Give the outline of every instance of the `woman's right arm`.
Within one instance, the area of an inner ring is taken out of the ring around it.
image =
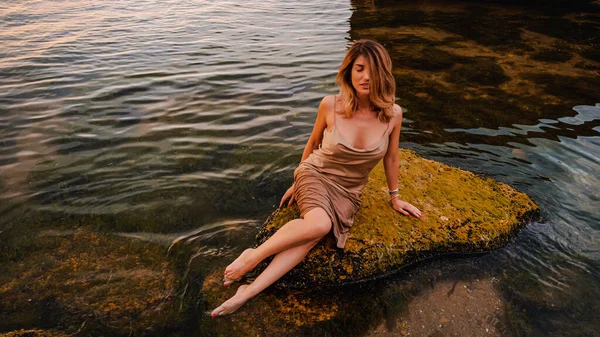
[[[310,137],[307,142],[302,155],[301,162],[308,158],[311,153],[320,145],[323,137],[323,133],[327,125],[328,116],[333,110],[335,96],[325,96],[322,100],[319,106],[316,120]],[[289,198],[288,205],[289,207],[294,201],[293,195],[294,189],[294,183],[285,193],[280,202],[280,208],[286,200]]]
[[[322,140],[324,131],[327,126],[327,120],[328,116],[333,109],[333,100],[335,96],[325,96],[322,100],[319,106],[318,111],[317,117],[310,137],[305,147],[302,157],[301,162],[308,158],[311,153],[318,147]]]

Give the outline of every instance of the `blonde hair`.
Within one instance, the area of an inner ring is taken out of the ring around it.
[[[340,89],[340,93],[343,103],[343,110],[347,118],[352,117],[353,113],[358,110],[359,104],[359,100],[355,89],[352,84],[352,69],[355,61],[359,56],[363,56],[368,64],[370,73],[369,86],[369,98],[375,109],[379,120],[388,123],[393,115],[393,109],[395,101],[395,91],[396,87],[395,80],[392,74],[392,61],[386,49],[380,44],[374,41],[364,39],[355,42],[348,50],[336,77],[336,84]]]

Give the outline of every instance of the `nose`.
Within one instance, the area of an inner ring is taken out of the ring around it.
[[[366,70],[362,73],[365,75],[363,75],[365,80],[369,80],[370,79],[370,75],[368,70]]]

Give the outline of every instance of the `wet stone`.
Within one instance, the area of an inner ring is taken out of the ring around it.
[[[449,72],[449,80],[454,83],[465,85],[477,84],[482,85],[498,85],[510,79],[505,74],[502,68],[497,64],[495,60],[486,58],[473,58],[472,63],[465,64]]]
[[[362,204],[344,249],[337,249],[331,235],[320,242],[305,259],[264,293],[253,299],[235,314],[224,319],[227,323],[214,323],[218,332],[225,334],[234,333],[231,329],[259,334],[272,330],[271,325],[288,326],[284,331],[289,332],[331,324],[341,324],[347,303],[330,295],[320,295],[344,284],[359,283],[388,275],[404,267],[429,258],[450,253],[472,253],[489,251],[505,246],[527,222],[539,215],[538,207],[527,195],[495,180],[478,177],[473,173],[420,157],[410,150],[400,150],[399,186],[401,199],[409,200],[423,211],[424,215],[421,219],[404,216],[392,209],[387,200],[387,188],[383,166],[379,163],[369,176],[369,182],[363,191]],[[206,308],[214,308],[233,295],[236,291],[222,286],[223,270],[217,270],[204,280],[203,291]],[[276,210],[266,221],[257,237],[258,243],[262,243],[288,221],[299,216],[296,206]],[[262,270],[267,262],[260,264],[250,278]],[[256,317],[261,317],[265,327],[257,327]],[[278,313],[276,317],[270,317],[271,313]]]
[[[15,331],[6,333],[0,333],[0,337],[66,337],[70,335],[58,332],[39,330],[17,330],[19,331]]]
[[[538,214],[538,207],[527,195],[493,179],[479,177],[473,173],[420,157],[410,150],[400,150],[399,190],[401,199],[409,201],[419,208],[425,215],[419,219],[401,214],[392,209],[387,198],[387,184],[382,163],[378,164],[369,176],[369,181],[362,194],[362,205],[355,217],[355,222],[344,249],[336,249],[332,234],[321,241],[307,256],[304,261],[282,278],[277,284],[281,287],[299,287],[330,286],[362,281],[382,276],[418,261],[434,256],[450,253],[472,253],[489,251],[506,245],[520,228]],[[296,206],[277,210],[269,217],[258,235],[259,243],[263,242],[288,221],[299,216]]]
[[[534,60],[552,63],[553,62],[564,62],[569,60],[574,56],[567,51],[559,49],[552,49],[546,48],[548,49],[542,49],[538,51],[531,56]]]
[[[228,288],[222,285],[223,268],[205,277],[202,290],[207,311],[200,324],[204,328],[205,335],[216,336],[268,336],[272,337],[285,336],[365,336],[371,327],[380,323],[383,316],[390,312],[397,312],[406,306],[401,298],[395,298],[393,307],[378,305],[384,301],[382,291],[366,284],[351,285],[352,289],[345,288],[332,288],[315,291],[308,289],[279,289],[271,287],[249,301],[234,314],[213,319],[208,315],[213,308],[235,294],[238,284]],[[347,291],[356,294],[370,294],[367,296],[348,296]]]
[[[5,331],[37,327],[58,329],[70,333],[77,331],[85,334],[94,331],[112,335],[142,335],[158,331],[179,322],[175,296],[178,280],[175,268],[167,259],[165,251],[162,247],[129,239],[79,229],[74,231],[43,231],[39,236],[25,239],[13,251],[18,253],[3,256],[0,265],[0,328]],[[31,336],[47,336],[39,333]]]

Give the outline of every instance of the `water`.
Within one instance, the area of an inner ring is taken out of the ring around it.
[[[318,327],[331,334],[381,335],[402,333],[477,335],[488,329],[488,333],[507,336],[592,335],[598,330],[600,263],[599,202],[600,124],[598,47],[600,32],[600,6],[581,2],[548,6],[472,2],[403,4],[365,1],[341,2],[306,1],[294,4],[271,1],[241,3],[230,1],[143,1],[124,3],[113,1],[38,1],[0,4],[0,112],[0,246],[11,258],[2,264],[8,270],[24,253],[22,240],[46,233],[83,228],[164,247],[181,270],[181,288],[193,290],[212,269],[226,264],[253,242],[258,228],[289,185],[311,129],[321,97],[335,93],[334,77],[351,39],[372,38],[384,43],[394,60],[398,102],[406,109],[401,144],[421,155],[501,180],[531,195],[543,211],[543,221],[529,225],[510,246],[481,257],[430,262],[361,288],[361,295],[350,301],[349,313]],[[212,334],[202,317],[202,295],[197,289],[180,295],[191,309],[179,315],[189,328],[169,328],[172,334]],[[21,328],[65,328],[64,318],[32,319],[26,306],[17,306],[21,318],[0,324],[0,332]],[[356,317],[366,297],[378,309],[360,319]],[[452,298],[448,290],[458,287],[468,291]],[[480,307],[467,318],[457,313]],[[355,324],[342,324],[354,316]],[[462,324],[466,331],[451,330]]]

